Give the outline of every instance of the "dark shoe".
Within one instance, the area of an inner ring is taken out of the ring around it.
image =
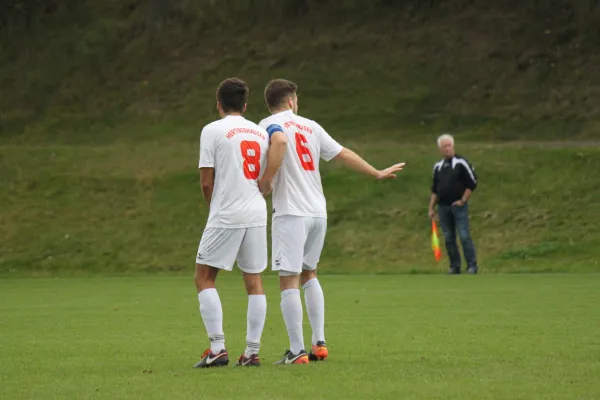
[[[293,354],[290,350],[287,350],[283,358],[273,364],[279,365],[300,364],[308,364],[309,362],[308,354],[302,349],[297,355]]]
[[[236,365],[239,366],[247,367],[254,366],[260,366],[260,359],[257,354],[254,354],[249,357],[246,357],[245,354],[242,354],[239,359]]]
[[[467,269],[467,273],[470,274],[477,274],[478,272],[478,267],[474,266],[476,267],[470,267]]]
[[[448,271],[449,276],[450,275],[454,275],[461,274],[461,270],[460,267],[450,267]]]
[[[214,354],[208,348],[204,353],[200,361],[194,365],[194,368],[205,368],[227,366],[229,363],[229,359],[227,350],[223,349],[218,354]]]

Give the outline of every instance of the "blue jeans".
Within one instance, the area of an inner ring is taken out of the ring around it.
[[[472,238],[470,237],[469,225],[468,204],[461,206],[450,206],[439,204],[438,211],[441,227],[445,240],[447,253],[450,260],[450,268],[461,269],[461,258],[456,239],[456,232],[457,230],[461,241],[465,258],[467,263],[467,268],[473,267],[477,267],[476,254]]]

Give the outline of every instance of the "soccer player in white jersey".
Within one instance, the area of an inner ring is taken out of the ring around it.
[[[339,144],[316,122],[297,115],[298,106],[297,85],[289,80],[277,79],[268,83],[265,90],[265,100],[272,115],[261,121],[259,125],[267,130],[270,136],[270,146],[268,154],[267,166],[259,182],[261,193],[266,194],[273,190],[272,255],[272,268],[280,274],[281,308],[290,341],[290,348],[276,364],[301,364],[328,358],[324,332],[324,297],[316,272],[326,233],[327,218],[326,201],[323,192],[319,170],[319,158],[328,161],[335,159],[341,161],[352,169],[378,179],[395,178],[395,173],[402,170],[404,163],[400,163],[381,171],[374,168],[355,153]],[[305,352],[302,327],[303,313],[299,287],[301,283],[304,290],[305,302],[312,330],[312,344],[310,354]]]
[[[261,274],[267,266],[267,217],[266,202],[258,187],[257,182],[266,159],[269,141],[266,131],[243,117],[249,92],[247,84],[235,77],[222,82],[217,91],[217,107],[221,119],[206,125],[201,133],[199,166],[203,196],[209,206],[209,216],[200,242],[196,260],[195,281],[197,287],[200,310],[210,342],[210,348],[206,350],[201,359],[194,367],[203,368],[228,365],[229,357],[225,345],[222,305],[215,284],[219,270],[231,271],[235,261],[242,272],[248,296],[246,350],[239,358],[237,366],[260,366],[258,354],[266,316],[266,303]]]

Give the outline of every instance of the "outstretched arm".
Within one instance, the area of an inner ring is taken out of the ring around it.
[[[360,173],[379,179],[397,178],[395,173],[401,171],[405,165],[405,163],[398,163],[384,170],[378,170],[372,166],[357,154],[351,150],[343,147],[342,151],[333,159],[342,161],[347,166]]]

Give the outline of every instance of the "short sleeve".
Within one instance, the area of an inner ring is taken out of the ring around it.
[[[319,124],[315,123],[316,131],[319,136],[320,146],[320,156],[324,161],[329,161],[338,155],[344,148],[330,136]]]
[[[205,127],[201,133],[200,142],[199,168],[214,168],[215,140],[215,136],[211,130]]]

